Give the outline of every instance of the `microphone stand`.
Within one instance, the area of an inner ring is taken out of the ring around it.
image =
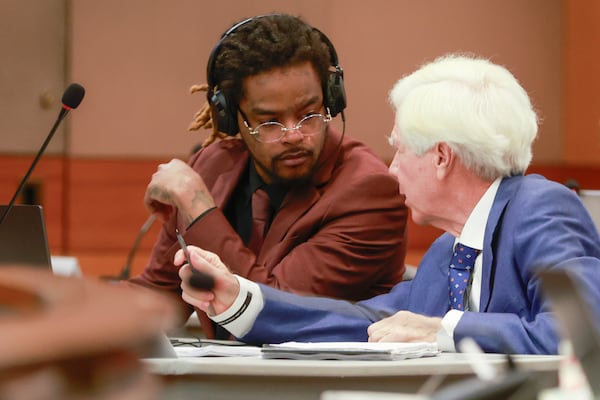
[[[28,179],[55,133],[58,127],[70,110],[78,107],[85,95],[85,89],[80,85],[76,83],[71,83],[65,90],[62,97],[62,107],[54,124],[24,177],[21,181],[19,186],[9,203],[0,219],[0,225],[4,222],[7,216],[14,204],[17,198],[22,191]]]
[[[9,203],[0,219],[0,225],[4,222],[15,202],[18,197],[22,191],[28,179],[55,133],[58,127],[62,121],[69,111],[69,108],[63,107],[60,112],[49,134],[46,138],[24,177],[21,181],[19,186]]]
[[[102,279],[113,281],[119,281],[128,279],[130,276],[132,263],[142,239],[148,231],[156,219],[154,215],[155,214],[151,214],[142,226],[139,231],[135,239],[134,243],[129,252],[126,262],[124,266],[118,275],[114,276],[103,276]]]

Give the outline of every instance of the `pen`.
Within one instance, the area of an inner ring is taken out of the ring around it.
[[[213,289],[214,285],[214,278],[210,275],[195,269],[191,261],[189,251],[181,233],[176,228],[176,233],[178,241],[192,272],[192,276],[190,278],[188,283],[193,287],[199,289],[208,291]]]

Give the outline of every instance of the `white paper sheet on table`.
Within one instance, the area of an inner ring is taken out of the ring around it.
[[[361,360],[398,360],[439,355],[439,350],[436,343],[425,342],[409,343],[334,342],[286,342],[286,343],[266,345],[261,349],[263,358],[317,359],[338,359]]]
[[[381,343],[359,342],[286,342],[279,344],[269,344],[262,347],[239,345],[227,345],[211,344],[198,347],[190,346],[183,346],[175,347],[178,357],[261,357],[271,359],[319,359],[362,360],[398,360],[434,356],[440,353],[436,343],[421,342],[415,343]]]
[[[174,347],[178,357],[240,357],[238,356],[247,357],[261,357],[261,348],[253,346],[229,345],[205,345],[200,347],[188,346]]]

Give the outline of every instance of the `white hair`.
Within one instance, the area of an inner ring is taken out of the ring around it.
[[[512,74],[505,68],[484,59],[458,55],[448,55],[437,59],[398,81],[391,90],[389,98],[396,113],[395,121],[396,125],[395,135],[417,155],[421,155],[438,143],[445,142],[453,149],[464,165],[482,178],[492,180],[498,177],[524,173],[532,158],[531,146],[537,134],[537,117],[526,92]]]

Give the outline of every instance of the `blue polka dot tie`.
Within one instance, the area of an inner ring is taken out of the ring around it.
[[[469,283],[471,273],[474,268],[475,260],[481,250],[475,249],[457,242],[454,252],[452,260],[450,264],[448,275],[448,281],[450,294],[449,303],[449,309],[465,310],[466,301],[469,301],[466,297],[467,287]]]

